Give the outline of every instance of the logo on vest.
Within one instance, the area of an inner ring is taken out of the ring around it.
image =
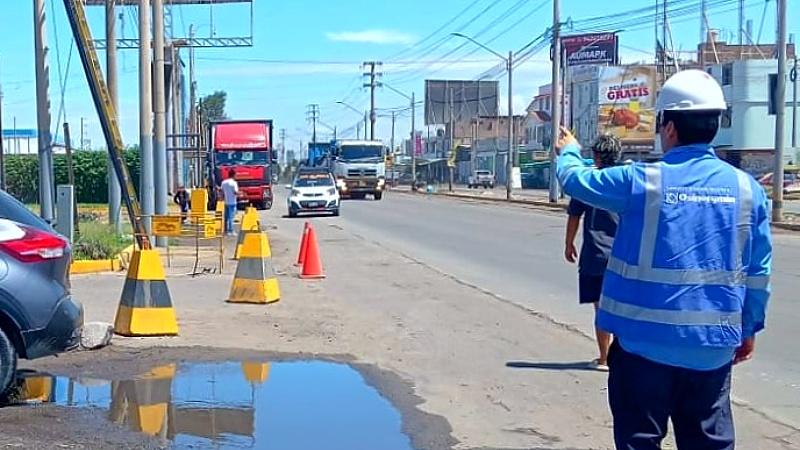
[[[733,189],[725,187],[667,187],[665,190],[664,199],[664,203],[673,205],[681,203],[695,203],[718,204],[732,204],[736,203],[736,197],[732,195]]]

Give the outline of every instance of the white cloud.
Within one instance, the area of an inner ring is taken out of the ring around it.
[[[415,43],[417,39],[414,35],[394,30],[374,29],[369,30],[355,31],[327,32],[326,36],[329,40],[339,42],[349,42],[366,43],[386,45],[387,44],[396,44],[409,45]]]

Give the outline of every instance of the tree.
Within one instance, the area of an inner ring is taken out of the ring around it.
[[[206,127],[210,121],[214,121],[227,119],[225,109],[227,94],[225,91],[215,91],[214,93],[201,98],[200,100],[199,107],[203,127]]]

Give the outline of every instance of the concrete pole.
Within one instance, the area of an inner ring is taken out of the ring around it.
[[[34,28],[37,117],[39,169],[39,182],[40,214],[43,219],[50,223],[54,223],[54,190],[53,183],[51,134],[50,129],[51,123],[49,93],[49,68],[47,60],[48,51],[45,34],[45,9],[44,0],[34,0]]]
[[[561,56],[560,25],[560,0],[554,0],[553,7],[553,42],[551,90],[551,142],[549,184],[549,202],[556,203],[558,199],[558,181],[556,175],[556,153],[555,149],[560,135],[561,114],[561,105],[560,98],[561,88],[560,84],[561,80],[561,64],[562,60]]]
[[[180,69],[179,48],[173,45],[172,48],[172,82],[171,111],[172,125],[171,132],[174,136],[172,143],[173,147],[180,147],[180,138],[176,135],[181,134],[180,93],[181,89],[180,84]],[[183,185],[182,176],[182,152],[178,151],[173,151],[168,156],[173,163],[173,170],[172,172],[173,182],[171,187],[175,188],[179,185]]]
[[[167,214],[168,197],[169,191],[167,171],[166,142],[166,106],[165,83],[165,49],[164,26],[164,15],[163,0],[152,0],[154,66],[153,67],[154,73],[153,79],[154,107],[154,137],[153,141],[155,204],[155,213],[159,215]],[[167,239],[159,236],[156,240],[157,246],[164,248],[167,244]]]
[[[412,92],[411,97],[411,140],[411,146],[412,184],[411,190],[414,191],[416,190],[416,144],[415,121],[415,94],[416,93]]]
[[[392,118],[391,135],[390,142],[391,152],[394,152],[395,140],[395,129],[396,115],[395,111],[392,111]]]
[[[508,82],[508,151],[506,169],[507,175],[506,194],[507,200],[511,200],[514,175],[514,168],[519,166],[516,160],[514,141],[514,127],[513,104],[513,86],[512,82],[513,64],[513,52],[509,51],[507,62]]]
[[[773,222],[781,222],[783,218],[783,187],[784,171],[783,156],[785,149],[785,118],[787,57],[786,50],[787,32],[786,28],[787,12],[786,0],[777,0],[778,24],[777,35],[778,57],[778,68],[776,92],[775,148],[773,179],[773,193],[772,218]]]
[[[117,52],[115,25],[116,25],[115,6],[116,0],[106,0],[106,70],[107,84],[114,109],[114,113],[118,121],[119,118]],[[109,209],[108,216],[109,224],[115,228],[117,232],[121,231],[120,213],[121,203],[121,187],[112,163],[110,157],[107,164],[108,180],[108,201]]]
[[[139,53],[139,119],[141,168],[140,183],[140,199],[142,212],[144,216],[143,222],[149,234],[151,230],[151,222],[150,217],[154,212],[154,203],[155,199],[154,186],[153,146],[152,83],[151,52],[150,25],[150,0],[139,0],[139,34],[140,38]]]
[[[196,104],[197,100],[196,95],[196,88],[194,64],[194,48],[192,43],[194,35],[194,26],[190,24],[189,33],[190,37],[189,58],[189,129],[186,131],[190,134],[199,134],[199,129],[198,125]],[[202,180],[193,179],[192,188],[203,188]],[[199,146],[199,136],[196,141],[193,139],[188,142],[196,142]],[[195,178],[196,168],[190,178]],[[193,157],[192,161],[197,161]]]

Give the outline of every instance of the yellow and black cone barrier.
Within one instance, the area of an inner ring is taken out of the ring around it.
[[[237,243],[233,259],[238,260],[242,249],[245,234],[248,232],[257,231],[261,231],[258,214],[256,209],[252,207],[248,207],[243,217],[237,240]]]
[[[118,423],[127,422],[132,430],[154,436],[166,436],[168,411],[171,400],[172,383],[176,370],[175,365],[165,365],[157,368],[145,375],[132,380],[121,381],[112,383],[111,401],[111,418]]]
[[[270,246],[266,232],[261,231],[244,233],[243,243],[229,297],[228,302],[233,303],[247,303],[264,304],[276,302],[280,299],[279,285],[272,266]]]
[[[134,251],[129,266],[115,320],[114,330],[117,334],[125,336],[166,336],[178,334],[178,325],[170,294],[165,279],[164,269],[158,251],[151,249]]]

